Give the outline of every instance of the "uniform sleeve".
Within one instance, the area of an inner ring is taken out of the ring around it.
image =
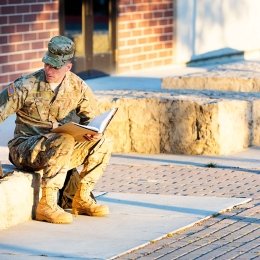
[[[80,101],[76,110],[77,115],[80,117],[80,123],[83,124],[87,124],[88,121],[96,116],[97,114],[98,103],[96,97],[95,97],[93,92],[89,86],[84,82],[82,82],[82,97]]]
[[[23,87],[22,80],[19,79],[7,86],[0,94],[0,122],[4,121],[8,116],[18,111],[23,105],[23,103],[27,94],[27,90]]]

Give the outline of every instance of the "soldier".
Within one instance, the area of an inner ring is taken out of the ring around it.
[[[68,170],[84,165],[79,175],[79,183],[72,204],[72,213],[93,216],[103,216],[109,214],[108,206],[97,204],[91,193],[102,174],[110,158],[112,147],[111,141],[103,135],[91,136],[87,134],[85,142],[75,142],[74,138],[67,134],[52,133],[51,130],[57,126],[71,121],[75,112],[80,119],[80,123],[85,124],[96,115],[97,102],[89,86],[71,71],[75,48],[73,41],[63,36],[54,36],[48,44],[48,50],[42,59],[45,67],[34,73],[18,78],[0,93],[0,123],[10,115],[16,112],[16,125],[13,139],[8,142],[10,160],[18,169],[30,171],[42,170],[42,196],[36,209],[36,220],[54,223],[71,223],[73,219],[71,214],[63,210],[57,203],[57,195],[64,183]]]

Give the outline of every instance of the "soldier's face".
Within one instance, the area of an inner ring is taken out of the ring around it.
[[[72,66],[71,62],[64,65],[60,68],[56,68],[51,66],[51,65],[45,63],[44,66],[44,70],[47,82],[52,83],[60,83],[63,79],[67,71],[71,70]]]

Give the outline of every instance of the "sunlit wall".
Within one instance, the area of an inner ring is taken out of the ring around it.
[[[249,56],[255,57],[259,55],[260,47],[260,0],[177,0],[177,26],[176,28],[177,36],[175,61],[180,63],[202,58],[218,56],[223,54],[242,53],[245,58]]]

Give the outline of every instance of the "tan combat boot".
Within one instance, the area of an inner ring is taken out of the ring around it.
[[[97,204],[95,200],[90,196],[92,189],[92,184],[86,183],[80,183],[72,202],[72,213],[76,215],[78,214],[82,215],[97,216],[104,216],[108,214],[109,214],[109,208],[106,206]]]
[[[64,224],[71,223],[73,220],[72,214],[66,212],[61,208],[57,205],[57,193],[58,189],[57,188],[47,187],[43,187],[42,190],[42,197],[37,207],[36,212],[36,220],[41,221],[46,221],[52,223],[57,223]]]

